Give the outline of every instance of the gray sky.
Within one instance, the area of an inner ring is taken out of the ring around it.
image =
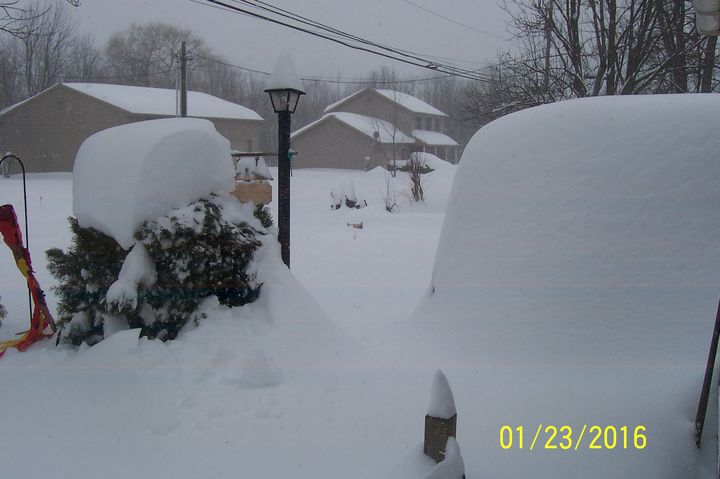
[[[402,73],[426,75],[430,71],[389,61],[369,54],[357,52],[307,35],[241,15],[231,14],[184,0],[82,0],[82,6],[72,9],[73,16],[78,17],[80,29],[94,35],[100,48],[111,34],[124,29],[134,22],[162,21],[191,29],[205,40],[212,49],[228,58],[231,62],[250,68],[271,71],[277,57],[283,49],[292,53],[301,76],[337,74],[350,77],[361,75],[384,64],[393,66]],[[478,68],[486,60],[492,60],[498,51],[507,47],[507,41],[460,26],[432,15],[402,0],[265,0],[270,3],[340,29],[380,43],[433,56],[445,57],[474,63],[451,62],[463,68]],[[500,0],[410,0],[411,2],[478,29],[507,38],[506,15],[499,6]]]

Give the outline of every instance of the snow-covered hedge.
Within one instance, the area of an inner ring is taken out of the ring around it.
[[[98,342],[112,330],[124,327],[141,328],[144,336],[171,340],[194,315],[202,298],[215,295],[223,305],[235,306],[254,301],[260,290],[249,270],[254,251],[260,244],[255,235],[264,228],[237,201],[224,195],[234,188],[234,174],[229,143],[208,120],[182,118],[145,121],[111,128],[92,135],[80,146],[73,173],[73,214],[70,222],[74,243],[66,253],[56,248],[48,251],[49,269],[58,280],[57,293],[59,301],[60,325],[64,340],[73,344]]]
[[[132,247],[134,234],[143,222],[159,217],[174,208],[180,208],[211,193],[230,193],[235,187],[233,166],[229,141],[219,134],[210,121],[190,118],[173,118],[138,122],[114,127],[95,134],[84,141],[78,152],[73,172],[73,212],[82,227],[94,228],[112,237],[125,249]]]
[[[86,341],[92,345],[107,336],[106,322],[120,323],[120,327],[142,328],[142,335],[165,340],[175,338],[182,327],[190,320],[200,320],[194,314],[201,300],[212,295],[217,296],[222,305],[237,306],[254,301],[261,290],[249,268],[254,252],[261,244],[256,236],[260,232],[246,221],[228,220],[223,212],[228,207],[236,218],[239,206],[229,200],[216,198],[200,200],[142,225],[135,236],[135,243],[128,254],[110,237],[94,229],[80,227],[75,219],[70,219],[74,242],[67,253],[55,248],[48,251],[48,267],[59,283],[55,290],[59,300],[60,325],[63,341],[76,345]]]

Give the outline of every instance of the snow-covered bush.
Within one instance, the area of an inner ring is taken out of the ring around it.
[[[73,241],[66,253],[55,247],[47,251],[48,269],[58,281],[58,285],[54,288],[58,301],[59,327],[65,340],[75,345],[87,340],[91,343],[99,341],[103,336],[103,323],[108,315],[103,303],[107,290],[117,278],[123,263],[125,252],[112,238],[92,228],[81,228],[76,219],[71,217],[69,221]]]
[[[259,202],[256,206],[254,213],[254,217],[259,220],[263,227],[268,228],[274,225],[272,214],[269,207]]]
[[[367,206],[367,201],[360,199],[356,193],[354,182],[351,178],[345,178],[331,189],[330,195],[331,199],[331,209],[335,210],[340,209],[343,205],[349,208],[355,209],[359,209]]]
[[[214,294],[225,306],[238,306],[254,301],[261,290],[248,266],[261,242],[255,237],[259,232],[246,222],[230,221],[223,216],[223,208],[218,201],[203,199],[142,225],[135,234],[136,243],[128,254],[112,238],[91,228],[81,228],[74,219],[70,219],[74,242],[67,253],[57,249],[48,250],[49,269],[59,282],[55,289],[59,299],[60,325],[63,342],[78,345],[84,341],[95,343],[104,337],[104,324],[110,319],[118,319],[129,327],[141,329],[144,336],[165,340],[175,338],[182,327],[190,320],[200,320],[193,315],[202,299]]]

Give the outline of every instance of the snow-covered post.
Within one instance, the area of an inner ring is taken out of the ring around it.
[[[278,114],[278,239],[281,245],[281,258],[288,268],[290,267],[290,139],[291,117],[297,106],[300,95],[304,94],[304,90],[295,70],[294,62],[288,52],[283,52],[279,57],[269,83],[264,91],[270,95],[274,111]]]
[[[436,465],[424,479],[465,479],[464,461],[463,461],[458,443],[454,437],[449,437],[445,447],[445,456],[444,460]]]
[[[453,395],[447,379],[441,370],[436,371],[433,381],[430,404],[425,419],[424,453],[432,458],[437,462],[441,462],[445,457],[445,449],[448,442],[448,438],[456,436],[457,414]]]

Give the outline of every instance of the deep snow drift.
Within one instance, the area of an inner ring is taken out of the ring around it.
[[[492,124],[479,134],[461,164],[435,273],[435,295],[430,294],[432,263],[455,167],[444,164],[426,177],[426,203],[416,205],[406,201],[407,178],[400,174],[390,180],[402,203],[399,214],[388,214],[384,207],[388,175],[382,171],[296,170],[293,175],[293,272],[282,267],[276,243],[268,242],[257,255],[259,280],[265,282],[259,300],[242,308],[226,309],[210,299],[202,306],[209,318],[187,328],[177,341],[163,344],[139,339],[126,330],[85,351],[58,351],[47,341],[25,353],[9,352],[0,362],[2,429],[0,454],[7,477],[225,477],[229,472],[248,477],[320,477],[418,479],[433,473],[433,461],[422,455],[423,424],[435,371],[441,367],[451,386],[458,417],[458,440],[467,477],[564,477],[715,478],[716,414],[711,407],[701,453],[694,448],[693,423],[717,299],[705,308],[705,287],[607,287],[594,283],[588,289],[554,282],[527,287],[496,263],[497,278],[516,281],[509,286],[490,284],[473,258],[492,263],[472,238],[496,252],[536,247],[530,238],[499,236],[492,242],[492,223],[505,221],[499,213],[514,214],[520,228],[527,219],[513,202],[525,199],[530,212],[553,217],[545,185],[574,177],[586,182],[588,170],[614,180],[606,186],[616,191],[614,178],[590,160],[609,161],[586,153],[616,150],[612,143],[637,136],[648,148],[667,137],[705,138],[708,152],[718,145],[693,131],[709,129],[719,105],[713,97],[684,96],[659,99],[612,98],[555,105],[514,115]],[[42,250],[68,245],[66,216],[72,212],[69,175],[30,175],[31,249],[42,286],[51,285]],[[536,425],[646,425],[646,449],[588,450],[587,434],[579,450],[527,450]],[[0,257],[0,294],[10,314],[0,331],[3,340],[27,325],[25,290],[8,251]],[[327,205],[332,188],[350,177],[358,194],[369,202],[367,208],[331,210]],[[586,248],[567,240],[562,251],[552,250],[548,238],[543,265],[548,277],[559,276],[563,257]],[[525,449],[502,449],[499,435],[502,425],[525,426]],[[0,201],[22,205],[19,177],[0,181]],[[704,210],[700,195],[681,221],[718,219]],[[449,249],[467,247],[456,275],[442,263],[453,258]],[[552,161],[571,163],[566,148],[576,151],[574,168],[550,175]],[[695,178],[698,170],[709,184],[714,173],[691,161],[685,178]],[[542,239],[542,220],[538,219],[523,228]],[[593,127],[610,139],[599,148],[589,132]],[[671,242],[689,239],[702,228],[675,235]],[[582,134],[575,143],[564,138],[562,130]],[[425,295],[413,321],[403,320]],[[517,174],[494,175],[505,165]],[[647,202],[648,214],[665,214]],[[577,318],[559,313],[578,308]],[[648,170],[647,184],[660,180]],[[531,278],[533,261],[524,257]],[[672,310],[688,311],[674,320]],[[607,118],[610,109],[621,126]],[[627,306],[632,322],[620,313]],[[363,230],[346,226],[361,221]],[[474,286],[463,290],[462,279]]]
[[[720,95],[679,95],[599,98],[563,102],[515,113],[485,126],[473,137],[462,158],[451,195],[433,273],[434,292],[416,310],[417,327],[425,329],[421,339],[457,366],[486,369],[475,380],[483,386],[474,398],[488,434],[472,445],[465,438],[466,456],[499,448],[497,433],[503,425],[524,426],[531,439],[539,424],[573,427],[576,440],[583,425],[647,427],[647,447],[642,449],[589,450],[588,435],[578,451],[518,450],[499,451],[486,470],[490,477],[521,477],[531,470],[536,477],[689,477],[714,473],[716,450],[715,406],[711,406],[702,452],[695,449],[693,424],[720,291],[720,168],[716,153],[720,148]],[[456,399],[471,392],[468,383],[454,377]],[[458,431],[464,422],[459,411]]]

